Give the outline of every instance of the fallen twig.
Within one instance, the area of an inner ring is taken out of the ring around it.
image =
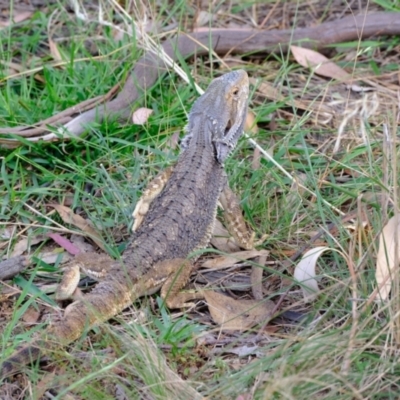
[[[320,49],[330,44],[354,40],[359,40],[378,35],[398,35],[400,31],[400,18],[398,13],[377,12],[365,15],[351,16],[335,21],[323,23],[315,27],[284,30],[221,29],[200,29],[190,34],[182,33],[171,39],[164,42],[162,48],[176,62],[178,53],[184,58],[194,55],[200,56],[209,54],[209,46],[217,54],[224,55],[232,53],[239,54],[253,52],[271,52],[276,51],[285,52],[290,44],[295,44],[309,48]],[[114,99],[110,99],[115,93],[120,84],[110,90],[107,95],[84,101],[48,119],[39,122],[33,127],[17,127],[0,129],[0,134],[6,135],[11,134],[24,136],[25,140],[35,142],[42,140],[47,141],[53,141],[81,135],[89,124],[95,121],[99,123],[106,118],[120,118],[124,120],[128,120],[132,111],[132,104],[162,76],[167,70],[163,61],[154,54],[146,53],[136,64],[121,90]],[[20,146],[21,142],[17,139],[0,137],[0,144],[10,148]],[[56,127],[54,133],[48,128],[50,124]]]

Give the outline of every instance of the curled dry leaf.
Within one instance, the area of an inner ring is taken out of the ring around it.
[[[308,49],[296,46],[290,46],[293,55],[297,62],[302,66],[306,68],[310,68],[317,74],[326,77],[335,79],[341,81],[347,81],[352,79],[351,75],[344,70],[333,62],[321,54],[313,50]]]
[[[236,300],[224,295],[211,291],[205,291],[204,293],[210,312],[212,318],[215,323],[220,325],[220,328],[224,330],[238,330],[242,331],[248,329],[253,326],[261,323],[265,323],[268,318],[270,318],[275,306],[273,302],[269,300],[264,301],[248,300]]]
[[[76,226],[84,232],[88,234],[91,239],[103,250],[105,249],[103,242],[101,238],[91,224],[91,223],[80,216],[76,214],[68,207],[62,206],[63,205],[52,204],[51,206],[56,209],[59,214],[64,222]]]
[[[393,216],[388,222],[382,230],[379,239],[379,246],[376,265],[376,280],[378,285],[380,298],[382,300],[387,300],[391,289],[392,280],[400,259],[400,242],[399,244],[400,236],[400,216]]]
[[[133,113],[132,118],[133,123],[137,125],[144,125],[147,121],[150,116],[153,112],[153,110],[146,108],[143,107],[139,108]]]
[[[312,249],[306,252],[303,256],[300,261],[297,265],[294,272],[294,277],[301,285],[304,297],[306,301],[311,301],[315,299],[319,291],[317,280],[315,279],[316,273],[316,265],[320,256],[326,251],[332,250],[331,248],[324,246],[320,246]]]
[[[231,255],[217,257],[206,261],[201,265],[205,268],[217,270],[227,268],[232,266],[243,260],[247,260],[253,258],[263,256],[268,256],[269,252],[266,250],[249,250],[243,251],[229,254]]]
[[[19,256],[25,252],[30,246],[35,245],[42,242],[42,241],[46,240],[46,236],[44,235],[38,235],[34,237],[24,238],[18,241],[18,242],[14,247],[12,254],[11,252],[11,257],[15,257]]]

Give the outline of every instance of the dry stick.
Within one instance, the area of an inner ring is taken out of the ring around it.
[[[379,12],[366,15],[350,16],[337,21],[327,22],[315,27],[284,30],[221,29],[201,29],[189,35],[181,34],[163,43],[163,50],[176,62],[178,53],[185,59],[192,55],[208,55],[210,46],[216,54],[234,53],[239,54],[254,52],[286,52],[290,44],[300,44],[304,47],[320,49],[329,44],[361,39],[376,35],[395,35],[400,33],[400,19],[398,13],[389,13]],[[66,131],[75,136],[81,135],[86,130],[86,125],[95,121],[99,123],[106,117],[117,117],[129,120],[133,103],[161,77],[167,70],[163,61],[154,54],[147,53],[138,61],[122,89],[115,99],[108,101],[104,104],[81,114],[61,127],[58,133]],[[59,134],[51,133],[43,137],[28,138],[27,140],[59,140]],[[18,140],[7,140],[6,146],[15,147],[20,145]],[[80,102],[76,107],[79,113]],[[44,125],[42,120],[38,125]],[[6,128],[0,131],[6,133]],[[5,139],[0,140],[5,144]],[[26,129],[21,130],[26,133]]]
[[[49,132],[47,125],[58,123],[65,120],[68,122],[71,120],[72,116],[82,112],[88,110],[92,109],[98,105],[107,101],[114,96],[120,87],[120,82],[111,88],[105,95],[101,95],[84,101],[74,106],[70,107],[55,115],[39,122],[38,125],[40,126],[33,128],[28,128],[25,126],[21,126],[10,128],[0,128],[0,134],[14,134],[25,137],[28,137],[36,135],[40,133]]]

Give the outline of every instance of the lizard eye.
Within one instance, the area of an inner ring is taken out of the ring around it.
[[[234,88],[232,93],[235,97],[236,96],[239,94],[239,89],[238,88]]]

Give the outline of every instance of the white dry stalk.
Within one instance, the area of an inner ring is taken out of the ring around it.
[[[336,142],[333,150],[333,154],[337,153],[340,147],[341,141],[345,128],[354,117],[359,116],[360,122],[359,126],[363,143],[367,146],[369,142],[365,127],[368,119],[375,114],[379,107],[380,103],[376,92],[371,95],[365,94],[362,99],[351,102],[352,108],[347,108],[343,113],[342,117],[342,121],[339,126],[337,136]],[[330,103],[331,106],[336,105],[343,104],[344,101],[335,101]]]

